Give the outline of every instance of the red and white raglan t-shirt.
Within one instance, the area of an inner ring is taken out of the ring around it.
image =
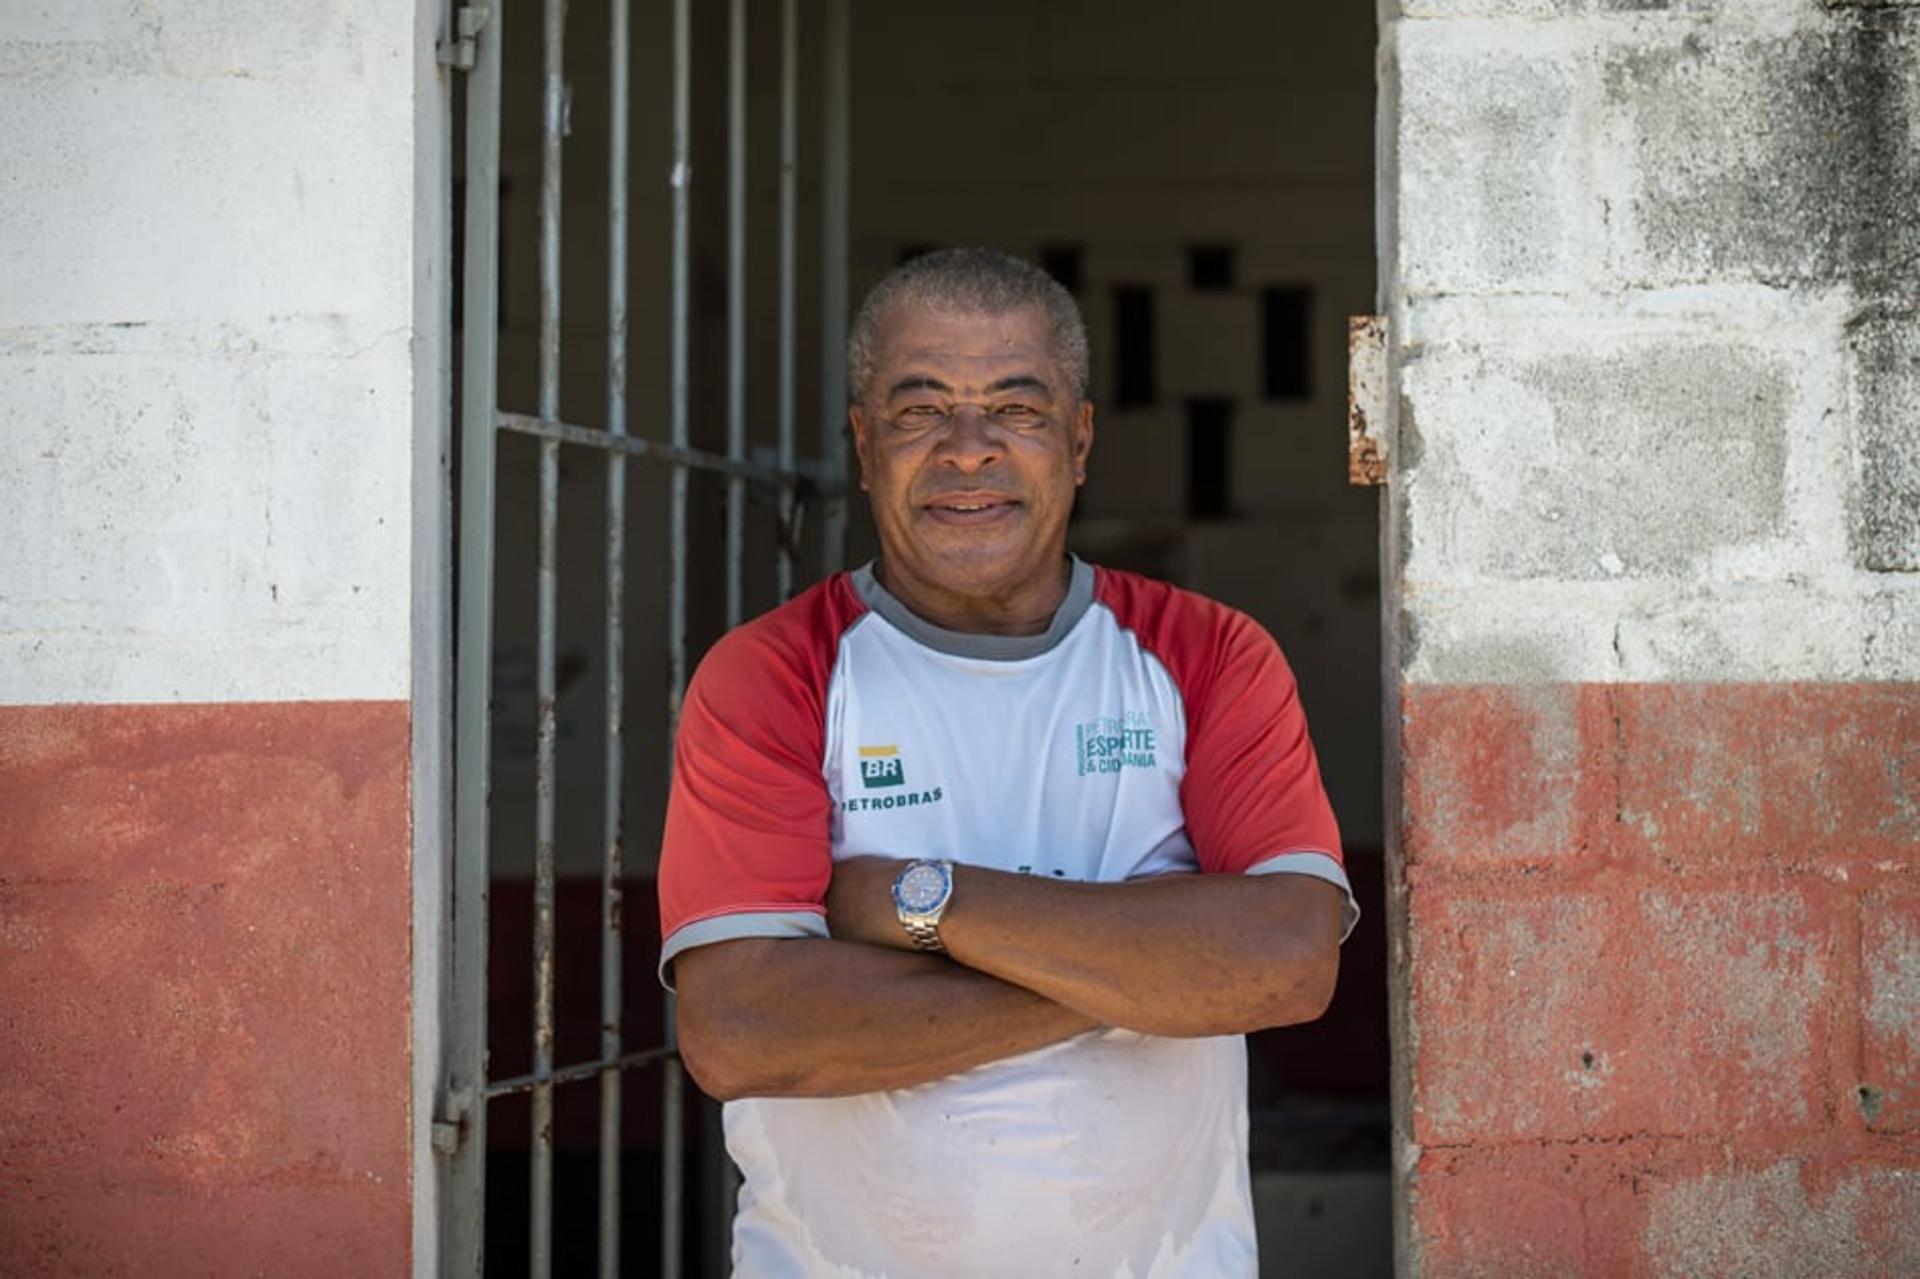
[[[1169,872],[1310,874],[1347,888],[1338,836],[1290,671],[1273,639],[1246,615],[1165,584],[1075,561],[1068,596],[1044,635],[1015,637],[946,632],[909,612],[865,569],[836,576],[722,639],[701,663],[684,704],[660,870],[663,978],[683,950],[739,937],[827,937],[823,902],[835,859],[860,855],[942,859],[1049,877],[1106,883]],[[745,1099],[725,1105],[726,1146],[745,1176],[734,1234],[734,1271],[745,1276],[1253,1276],[1256,1268],[1247,1150],[1244,1037],[1164,1038],[1106,1029],[913,1088],[832,1099]]]

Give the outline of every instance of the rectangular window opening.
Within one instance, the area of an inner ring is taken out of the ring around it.
[[[1039,253],[1040,264],[1047,273],[1071,293],[1079,293],[1082,287],[1083,249],[1081,245],[1056,243],[1041,246]]]
[[[1155,354],[1155,300],[1151,286],[1123,285],[1114,288],[1114,405],[1121,408],[1150,406],[1156,401]]]
[[[1194,244],[1187,247],[1187,267],[1189,288],[1197,292],[1216,292],[1231,291],[1235,286],[1236,251],[1234,246],[1225,244]]]
[[[1233,400],[1218,398],[1197,398],[1186,401],[1186,501],[1188,517],[1195,520],[1224,518],[1231,515],[1231,429],[1234,406]]]
[[[1304,285],[1263,288],[1261,295],[1261,331],[1264,397],[1268,399],[1292,400],[1309,399],[1312,395],[1312,290]]]

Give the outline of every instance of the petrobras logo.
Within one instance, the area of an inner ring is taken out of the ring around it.
[[[1157,766],[1157,732],[1149,716],[1142,711],[1125,711],[1120,716],[1102,717],[1082,722],[1075,726],[1074,736],[1077,776],[1118,773],[1126,769],[1150,769]]]
[[[901,754],[897,745],[862,745],[857,748],[859,772],[863,792],[880,792],[876,794],[865,793],[842,799],[838,805],[844,813],[865,813],[915,808],[941,803],[945,797],[944,788],[938,785],[927,787],[924,776],[918,789],[909,789]]]
[[[903,765],[898,747],[894,745],[858,746],[860,774],[863,786],[868,789],[876,789],[905,786],[905,778]]]

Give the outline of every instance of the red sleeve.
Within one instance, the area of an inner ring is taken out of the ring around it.
[[[1241,873],[1288,853],[1316,853],[1343,865],[1338,827],[1322,783],[1292,672],[1273,638],[1246,614],[1164,583],[1102,568],[1096,594],[1167,668],[1180,688],[1186,715],[1186,770],[1180,792],[1188,836],[1203,872]]]
[[[677,734],[658,880],[663,946],[662,975],[679,950],[735,937],[825,935],[824,898],[831,874],[830,801],[822,770],[828,685],[840,637],[863,609],[841,575],[722,638],[704,658],[689,686]]]

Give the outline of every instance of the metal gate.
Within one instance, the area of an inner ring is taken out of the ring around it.
[[[484,1260],[487,1101],[517,1093],[531,1094],[529,1274],[542,1279],[553,1271],[554,1090],[597,1080],[600,1101],[598,1274],[621,1273],[620,1168],[623,1073],[638,1066],[661,1066],[661,1248],[657,1269],[635,1258],[633,1270],[675,1278],[684,1268],[684,1076],[676,1056],[671,998],[663,1025],[629,1035],[622,1023],[623,748],[625,729],[627,462],[665,465],[671,475],[665,522],[666,598],[659,605],[668,674],[665,702],[647,710],[676,723],[688,668],[688,478],[696,470],[725,477],[725,613],[729,627],[743,620],[749,481],[767,488],[777,505],[776,590],[786,598],[799,570],[799,520],[811,505],[819,522],[820,570],[839,567],[844,536],[844,376],[840,359],[847,319],[848,0],[809,0],[805,20],[819,23],[820,351],[817,459],[797,456],[797,324],[801,0],[754,5],[756,18],[780,23],[777,451],[771,461],[751,459],[747,446],[747,0],[727,4],[727,135],[726,452],[695,447],[690,413],[691,278],[690,201],[695,181],[690,0],[671,0],[672,76],[660,108],[671,113],[671,164],[634,182],[629,170],[632,65],[630,0],[610,0],[606,350],[603,422],[591,425],[561,419],[561,274],[562,144],[570,108],[564,65],[566,0],[544,0],[540,108],[538,401],[532,413],[497,404],[502,58],[505,0],[459,8],[441,59],[466,73],[463,218],[456,664],[456,781],[447,1052],[433,1130],[443,1181],[442,1267],[448,1275],[479,1276]],[[561,449],[599,450],[606,458],[605,636],[606,776],[600,898],[601,992],[600,1050],[592,1061],[555,1062],[555,912],[556,624],[561,579],[557,538]],[[487,1058],[490,758],[497,432],[538,439],[532,986],[532,1071],[495,1079]],[[630,200],[658,199],[671,204],[670,244],[642,246],[671,256],[667,430],[629,429],[628,272]]]

